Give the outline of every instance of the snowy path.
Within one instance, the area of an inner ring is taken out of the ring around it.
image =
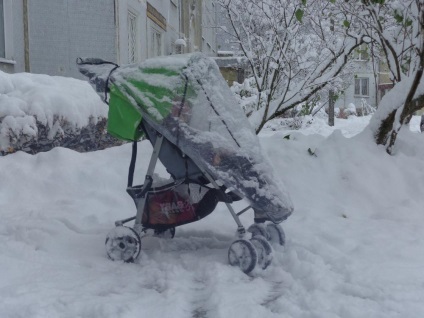
[[[424,317],[424,240],[422,207],[424,187],[423,157],[423,142],[415,139],[404,146],[398,156],[388,158],[374,148],[360,148],[359,141],[341,142],[341,136],[331,136],[326,142],[322,138],[297,136],[291,141],[286,141],[278,134],[263,138],[264,145],[276,168],[290,188],[297,211],[284,225],[288,245],[275,251],[273,263],[267,270],[248,276],[227,264],[227,251],[237,227],[223,206],[219,206],[213,214],[203,220],[177,229],[174,240],[144,239],[142,255],[134,265],[108,261],[104,251],[104,238],[116,219],[130,216],[134,211],[133,204],[125,192],[127,166],[130,156],[130,146],[126,146],[86,154],[60,149],[32,156],[20,153],[0,158],[0,269],[0,316],[8,318],[85,317],[119,318],[124,317],[292,317],[299,318],[400,317]],[[139,154],[139,166],[144,166],[151,149],[144,145]],[[387,169],[402,169],[394,172],[383,183],[381,179]],[[318,158],[308,156],[307,147],[317,148]],[[251,223],[251,214],[241,218],[246,227]],[[275,148],[276,142],[285,143],[283,147]]]

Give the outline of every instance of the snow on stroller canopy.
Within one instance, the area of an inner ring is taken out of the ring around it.
[[[289,196],[280,182],[274,178],[271,166],[264,157],[257,137],[219,70],[215,62],[199,53],[151,59],[139,65],[130,65],[122,67],[113,72],[111,78],[111,95],[110,104],[111,108],[131,105],[140,114],[139,121],[143,119],[151,126],[190,157],[198,166],[204,169],[216,180],[220,180],[228,187],[234,188],[249,200],[253,207],[267,212],[273,221],[280,222],[292,212],[292,205]],[[140,124],[136,122],[132,124],[134,129]],[[109,116],[112,123],[114,119]],[[123,125],[118,124],[117,129]]]

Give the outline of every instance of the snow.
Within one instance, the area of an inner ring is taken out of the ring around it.
[[[186,47],[187,45],[185,40],[180,38],[181,39],[177,39],[175,42],[175,45],[178,45]]]
[[[63,148],[56,148],[49,152],[30,155],[20,152],[0,158],[0,211],[2,219],[0,227],[0,311],[3,317],[165,317],[422,317],[424,313],[424,235],[422,230],[424,198],[424,135],[419,133],[419,117],[413,117],[410,130],[401,131],[394,156],[387,156],[384,147],[375,146],[360,132],[368,123],[369,117],[352,117],[346,120],[336,119],[335,129],[329,128],[323,120],[315,120],[302,131],[265,131],[259,138],[279,177],[287,184],[296,208],[295,212],[283,225],[286,232],[287,246],[275,249],[273,262],[267,269],[248,276],[227,264],[227,253],[237,227],[223,204],[203,220],[178,228],[175,239],[144,238],[140,257],[134,265],[108,261],[104,248],[104,241],[115,220],[133,215],[136,211],[132,200],[125,192],[131,144],[89,153],[79,153]],[[152,149],[148,141],[142,141],[138,154],[136,182],[142,182]],[[253,215],[247,212],[242,218],[243,225],[250,226]],[[312,148],[317,156],[308,155],[307,148]],[[239,210],[245,206],[242,201],[234,206]],[[159,173],[165,176],[165,169],[160,165]],[[288,134],[292,137],[288,140],[283,138]]]
[[[95,123],[100,118],[107,118],[107,107],[99,98],[87,82],[75,79],[62,77],[55,77],[38,74],[8,74],[0,71],[0,150],[5,150],[9,145],[9,134],[13,134],[18,137],[29,136],[33,138],[37,137],[37,120],[47,127],[52,139],[61,126],[65,124],[75,128],[81,128],[88,125],[92,119]]]

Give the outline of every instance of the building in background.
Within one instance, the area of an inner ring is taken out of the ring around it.
[[[380,101],[384,96],[387,92],[393,88],[393,82],[390,78],[391,74],[387,64],[381,61],[378,64],[378,69],[379,67],[378,74],[378,100]]]
[[[338,98],[335,104],[335,107],[341,109],[351,109],[351,104],[356,107],[357,112],[361,112],[363,108],[371,107],[376,108],[379,101],[378,86],[379,76],[377,68],[373,65],[373,61],[370,56],[367,46],[362,46],[356,50],[353,57],[356,65],[356,70],[349,85]]]
[[[53,0],[0,0],[0,70],[12,73],[25,71],[29,72],[82,78],[74,65],[77,57],[97,57],[120,64],[137,63],[151,57],[198,51],[202,51],[211,56],[216,55],[216,39],[215,30],[216,20],[215,5],[213,0]]]
[[[335,106],[341,109],[348,108],[348,104],[354,104],[359,115],[363,111],[364,107],[371,106],[372,108],[376,108],[386,93],[392,89],[394,85],[391,79],[391,73],[385,60],[373,60],[369,53],[369,47],[363,45],[354,52],[354,61],[357,67],[349,86],[339,97]]]

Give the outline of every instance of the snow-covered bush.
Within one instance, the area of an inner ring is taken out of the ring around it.
[[[376,108],[372,106],[368,103],[366,99],[362,98],[364,99],[361,99],[361,104],[360,106],[357,110],[359,116],[365,116],[374,113],[376,110]]]
[[[76,79],[24,73],[16,74],[7,74],[0,71],[0,155],[6,154],[20,150],[30,153],[36,153],[40,151],[46,151],[56,146],[61,146],[80,151],[86,151],[104,148],[118,141],[108,135],[105,129],[107,118],[107,106],[100,99],[88,83]]]
[[[259,94],[256,86],[254,82],[254,77],[250,77],[245,79],[245,81],[241,84],[235,81],[234,82],[230,89],[235,95],[246,115],[249,116],[256,110],[257,106],[258,94]]]
[[[280,130],[299,130],[304,129],[310,126],[314,121],[314,117],[310,115],[305,115],[307,116],[299,116],[288,118],[280,118],[267,122],[267,123],[264,128],[267,130],[277,131]]]
[[[339,110],[338,114],[336,116],[339,118],[347,119],[350,116],[357,116],[357,111],[356,107],[352,102],[345,107],[340,107]]]

